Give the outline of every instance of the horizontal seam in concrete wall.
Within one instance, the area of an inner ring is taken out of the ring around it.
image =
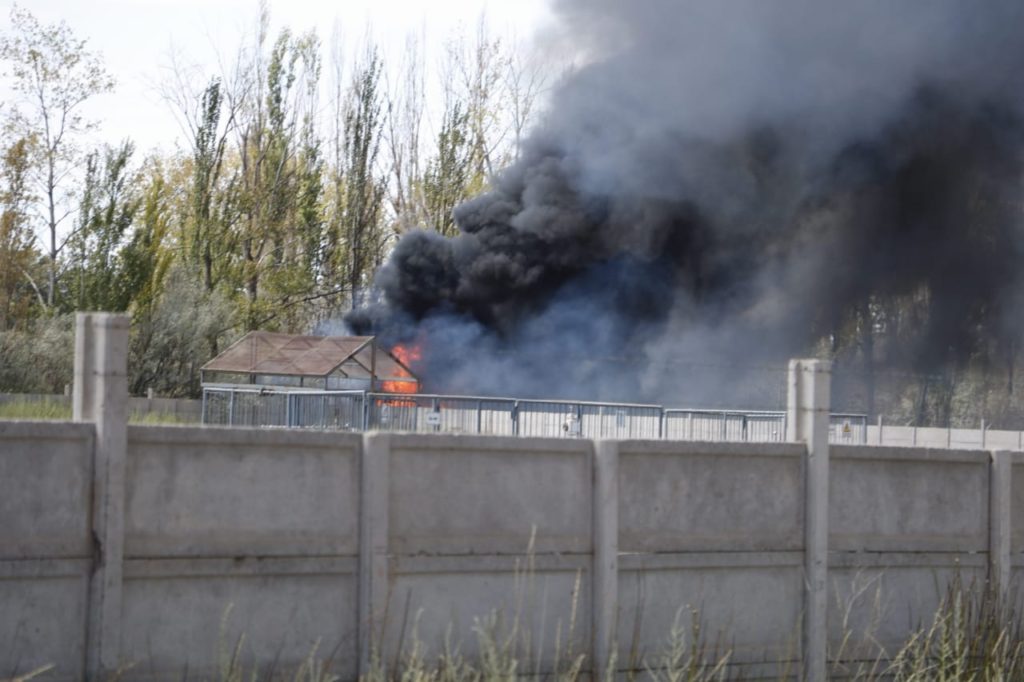
[[[394,552],[409,555],[437,555],[508,554],[519,555],[525,553],[529,541],[530,533],[511,529],[475,531],[462,529],[437,532],[405,531],[394,529],[389,536],[389,542]],[[534,542],[545,545],[537,549],[537,553],[580,553],[589,551],[592,538],[588,527],[559,532],[534,532]],[[410,550],[409,545],[428,545],[435,543],[441,546],[452,541],[454,537],[461,546],[476,542],[499,542],[504,546],[519,539],[519,546],[514,547],[509,551],[503,551],[499,548],[488,547],[475,551],[471,548],[462,551],[418,549]],[[580,547],[581,543],[587,545],[586,549]]]
[[[803,565],[804,553],[799,550],[783,550],[781,551],[735,552],[731,551],[678,552],[666,553],[620,553],[618,557],[620,571],[665,570],[697,568],[732,568],[799,567]]]
[[[987,528],[974,533],[925,535],[921,534],[909,534],[886,536],[875,534],[839,533],[829,533],[829,549],[845,552],[854,552],[858,551],[871,552],[902,551],[913,553],[937,552],[942,553],[967,553],[988,551],[988,543],[978,537],[978,533],[987,533]]]
[[[523,554],[469,554],[447,555],[388,555],[392,568],[396,573],[462,573],[493,572],[502,573],[531,570],[542,571],[571,571],[580,570],[589,571],[591,562],[591,553],[536,553],[531,555]]]
[[[956,543],[945,540],[945,541],[909,543],[904,541],[867,543],[863,542],[829,542],[829,550],[849,554],[877,554],[887,552],[903,552],[907,554],[981,554],[988,551],[988,545],[971,542]]]
[[[10,545],[4,547],[4,553],[0,553],[0,561],[30,561],[91,559],[92,555],[87,553],[90,549],[85,539],[79,542],[67,543],[56,547],[52,544],[48,546],[31,546],[24,542],[11,542]],[[0,682],[4,682],[1,677]]]
[[[620,540],[619,546],[621,554],[655,555],[666,554],[698,554],[702,553],[733,554],[772,552],[796,552],[803,553],[802,537],[789,542],[785,541],[784,535],[792,536],[799,533],[799,529],[793,533],[778,534],[770,541],[753,538],[730,539],[728,544],[708,538],[699,539],[685,536],[671,537],[659,537],[646,544],[628,543]]]
[[[9,579],[40,578],[79,577],[89,574],[91,568],[91,558],[46,558],[44,559],[28,559],[10,560],[0,559],[0,580]]]
[[[226,427],[165,425],[161,426],[141,425],[128,425],[129,445],[142,443],[147,444],[200,444],[216,445],[233,444],[242,445],[315,447],[357,451],[361,447],[362,435],[338,432],[291,430],[250,429]]]
[[[792,658],[793,645],[787,641],[775,645],[757,647],[751,646],[745,647],[743,653],[751,658],[740,657],[730,646],[727,668],[728,673],[738,674],[738,679],[751,680],[778,680],[779,670],[797,671],[801,663],[800,659]],[[627,661],[619,661],[616,667],[616,672],[622,675],[632,675],[641,679],[653,677],[652,673],[661,673],[660,679],[674,679],[665,674],[671,670],[664,664],[655,661],[642,665],[629,665]],[[769,661],[765,661],[762,652],[778,652],[786,655],[773,658]],[[723,652],[713,650],[709,653],[724,656]],[[678,674],[678,668],[671,668],[672,675]],[[723,675],[723,679],[733,679],[732,675]]]
[[[521,451],[578,454],[590,454],[592,441],[583,439],[536,438],[532,437],[435,434],[393,433],[391,444],[392,455],[397,451],[439,450],[454,451],[489,451],[502,452],[515,451],[518,455]]]
[[[800,458],[807,452],[803,444],[793,443],[716,442],[710,441],[648,441],[628,440],[619,442],[619,455],[632,454],[701,455],[752,457],[787,457]]]
[[[946,568],[957,565],[969,568],[984,568],[988,561],[988,552],[948,552],[926,551],[919,552],[897,551],[849,551],[829,550],[829,565],[833,568],[903,568],[920,568],[925,567]]]
[[[124,574],[126,579],[186,578],[198,577],[228,578],[244,576],[262,577],[301,575],[355,575],[358,568],[358,558],[349,556],[320,557],[228,558],[195,558],[125,559]]]
[[[845,460],[910,462],[915,463],[947,463],[988,464],[990,457],[987,451],[971,450],[953,450],[942,448],[911,448],[886,446],[841,446],[833,445],[830,449],[830,457],[833,462]]]
[[[217,548],[211,551],[194,553],[186,552],[156,554],[152,553],[138,552],[125,554],[125,560],[148,561],[230,561],[234,562],[247,561],[268,561],[319,560],[343,558],[358,558],[358,553],[352,552],[326,551],[322,553],[314,553],[307,551],[301,553],[260,553],[250,550],[246,552],[233,552],[229,549]]]
[[[758,460],[789,465],[799,465],[801,461],[801,456],[788,453],[725,452],[698,451],[690,452],[658,450],[641,451],[637,450],[629,451],[620,451],[620,459],[642,458],[656,457],[666,459],[671,458],[697,460],[710,459],[723,460]]]

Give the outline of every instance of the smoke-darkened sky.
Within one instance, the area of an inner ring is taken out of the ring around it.
[[[805,1],[558,0],[559,34],[592,59],[557,87],[547,116],[523,147],[520,161],[493,180],[493,190],[455,209],[461,234],[451,240],[420,231],[406,235],[376,278],[376,304],[348,317],[351,328],[422,344],[422,376],[435,390],[670,402],[718,402],[729,389],[687,376],[684,364],[749,365],[778,362],[801,353],[880,301],[913,296],[925,310],[900,355],[917,368],[962,361],[981,347],[1020,335],[1021,182],[1024,4],[1007,0],[828,3]]]

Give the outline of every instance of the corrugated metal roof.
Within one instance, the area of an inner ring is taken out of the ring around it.
[[[385,353],[380,353],[377,358],[376,371],[378,378],[389,379],[414,378],[411,372],[395,358],[389,354]]]
[[[372,336],[308,336],[252,331],[202,367],[202,371],[320,377],[330,374],[343,365],[350,368],[346,375],[369,376],[372,351],[375,355],[374,364],[376,376],[382,379],[412,375],[410,371],[390,354],[377,347]]]

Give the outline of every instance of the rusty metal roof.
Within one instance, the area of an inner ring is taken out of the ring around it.
[[[373,336],[310,336],[254,331],[249,333],[202,367],[202,371],[259,374],[324,377],[339,370],[347,376],[369,376],[372,363],[377,378],[412,376],[411,371],[387,352],[377,347]]]

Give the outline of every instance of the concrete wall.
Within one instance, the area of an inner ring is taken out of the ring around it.
[[[234,655],[267,675],[295,669],[314,648],[347,681],[377,665],[392,667],[417,643],[428,660],[447,650],[475,659],[486,639],[517,656],[522,674],[548,675],[582,652],[588,669],[603,678],[612,660],[621,671],[654,667],[673,630],[689,632],[697,616],[706,640],[747,677],[777,676],[781,668],[816,682],[827,678],[827,652],[846,660],[872,655],[879,643],[890,652],[932,612],[953,576],[989,581],[1003,590],[1024,568],[1024,454],[1004,451],[829,446],[829,364],[797,360],[790,363],[787,437],[793,444],[632,441],[183,427],[127,426],[127,317],[118,315],[78,314],[73,423],[0,422],[0,675],[17,675],[51,663],[55,679],[212,677]]]
[[[831,454],[830,509],[830,577],[833,605],[829,617],[830,639],[838,643],[844,631],[851,635],[846,657],[876,656],[878,643],[891,653],[899,649],[911,624],[928,623],[952,579],[958,574],[965,584],[985,584],[989,565],[991,499],[990,495],[991,457],[989,452],[888,447],[833,447]],[[1014,526],[1024,524],[1024,516],[1016,516]],[[995,512],[1009,514],[1009,508]]]
[[[25,672],[45,663],[56,665],[59,678],[77,678],[85,669],[87,596],[94,551],[91,527],[93,425],[54,423],[25,423],[0,421],[0,600],[0,676],[6,677]]]
[[[725,642],[735,663],[749,666],[765,660],[786,660],[799,637],[803,587],[803,445],[766,443],[756,447],[737,444],[633,441],[619,445],[618,488],[618,634],[620,667],[642,669],[640,658],[663,647],[676,620],[688,630],[693,609],[699,610],[708,640]]]
[[[884,425],[868,425],[867,430],[866,444],[892,446],[961,449],[990,450],[1004,449],[1009,450],[1024,450],[1024,431],[1014,431],[991,429],[985,427],[974,429],[902,426]]]
[[[337,652],[340,674],[351,678],[355,675],[360,439],[346,434],[259,434],[215,429],[131,427],[130,431],[125,492],[124,554],[125,560],[120,648],[123,660],[142,661],[160,671],[172,671],[186,663],[191,670],[209,670],[216,665],[218,636],[230,648],[241,634],[246,634],[246,647],[258,661],[278,660],[292,667],[309,653],[319,637],[327,650]],[[229,605],[232,611],[223,632],[220,625]]]
[[[473,631],[474,621],[495,610],[505,622],[495,634],[511,634],[512,622],[518,618],[520,634],[533,636],[533,663],[548,671],[555,665],[556,632],[560,630],[562,647],[574,641],[577,652],[589,647],[590,558],[593,544],[591,443],[583,441],[409,435],[379,437],[388,445],[369,454],[386,459],[379,488],[377,527],[369,531],[383,544],[374,550],[387,557],[386,588],[372,595],[376,604],[384,603],[382,648],[389,660],[414,633],[433,652],[443,651],[445,636],[452,636],[466,655],[475,656],[479,642]],[[576,601],[577,623],[570,632],[570,616]]]
[[[104,627],[131,679],[209,674],[244,633],[243,660],[266,668],[294,668],[316,645],[344,679],[353,679],[376,647],[389,665],[416,637],[428,653],[443,650],[446,637],[470,657],[478,650],[477,630],[490,614],[500,614],[497,633],[516,631],[517,649],[529,648],[531,669],[550,672],[567,650],[590,652],[609,636],[622,670],[658,653],[677,619],[688,630],[691,608],[699,610],[707,639],[733,651],[733,661],[751,675],[775,670],[771,662],[799,659],[805,595],[805,445],[543,439],[467,436],[329,433],[156,426],[128,427],[123,490],[107,488],[107,495],[122,495],[123,529],[119,537],[94,537],[91,531],[95,489],[93,425],[0,421],[0,677],[53,662],[55,679],[80,679],[98,635],[90,632],[90,576],[96,571],[97,543],[121,543],[121,579],[108,587],[121,605]],[[867,447],[832,447],[828,500],[828,628],[833,649],[846,631],[855,633],[845,655],[856,657],[855,645],[874,640],[894,648],[920,618],[926,621],[954,572],[984,580],[991,566],[990,546],[1006,534],[1008,571],[1024,576],[1024,454],[1004,454],[1010,492],[995,499],[989,452]]]

